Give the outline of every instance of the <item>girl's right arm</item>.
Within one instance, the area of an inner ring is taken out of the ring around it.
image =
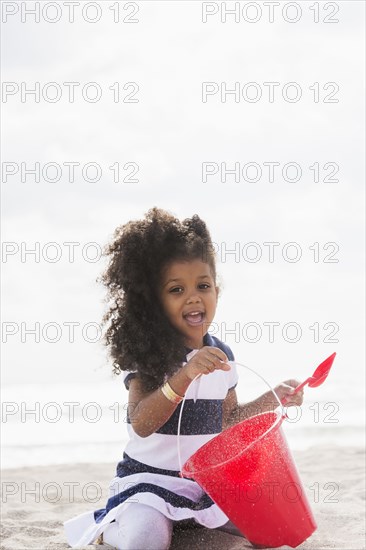
[[[131,380],[129,388],[129,403],[128,407],[130,422],[135,432],[141,437],[146,437],[157,431],[160,427],[166,423],[176,409],[177,405],[166,398],[160,388],[149,392],[144,391],[140,378],[136,377]],[[217,369],[228,371],[231,367],[227,363],[228,359],[225,353],[218,348],[210,346],[205,346],[196,353],[185,366],[180,369],[177,373],[167,381],[177,395],[183,396],[194,378],[199,374],[207,375]]]

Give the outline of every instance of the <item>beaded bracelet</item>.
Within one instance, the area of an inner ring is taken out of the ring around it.
[[[183,399],[183,397],[175,393],[173,389],[171,387],[167,381],[161,388],[160,388],[165,397],[170,401],[177,404],[181,402]]]

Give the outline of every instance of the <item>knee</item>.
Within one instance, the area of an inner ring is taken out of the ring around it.
[[[135,509],[132,515],[130,509],[128,514],[124,515],[117,521],[110,524],[105,530],[103,534],[103,541],[115,547],[119,550],[135,550],[139,548],[146,550],[168,550],[171,544],[172,532],[172,521],[159,512],[147,506],[142,509],[140,504],[139,510]]]
[[[139,509],[138,513],[139,517],[134,529],[126,529],[126,525],[125,521],[121,526],[121,531],[128,531],[128,548],[134,549],[141,548],[148,550],[168,550],[171,544],[172,532],[172,521],[167,518],[163,514],[156,510],[146,506],[144,510]]]

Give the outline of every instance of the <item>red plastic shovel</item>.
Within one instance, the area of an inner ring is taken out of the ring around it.
[[[328,375],[332,366],[334,359],[337,353],[335,352],[326,359],[317,367],[312,376],[308,378],[294,389],[293,395],[300,391],[307,383],[311,388],[316,387],[320,385],[324,382]],[[283,399],[282,403],[284,404],[289,401],[290,397]]]

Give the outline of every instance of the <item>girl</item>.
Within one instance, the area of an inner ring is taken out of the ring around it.
[[[270,391],[249,404],[238,404],[235,389],[238,379],[237,370],[227,362],[234,359],[231,348],[207,332],[215,314],[219,291],[216,281],[215,257],[209,232],[204,222],[196,215],[181,222],[163,209],[152,208],[143,220],[130,222],[116,229],[114,242],[107,247],[110,263],[101,280],[107,287],[112,304],[103,321],[110,322],[105,341],[110,348],[115,373],[123,373],[123,381],[129,392],[128,421],[129,440],[110,486],[110,495],[105,508],[80,515],[64,523],[69,545],[77,547],[91,543],[102,534],[103,541],[119,549],[169,549],[171,541],[173,524],[178,523],[221,529],[240,535],[225,515],[194,481],[179,477],[176,434],[181,400],[186,396],[180,432],[182,464],[200,447],[227,427],[251,415],[276,408],[277,402]],[[279,399],[291,399],[297,380],[288,380],[275,388]],[[293,396],[288,405],[301,405],[302,391]]]

